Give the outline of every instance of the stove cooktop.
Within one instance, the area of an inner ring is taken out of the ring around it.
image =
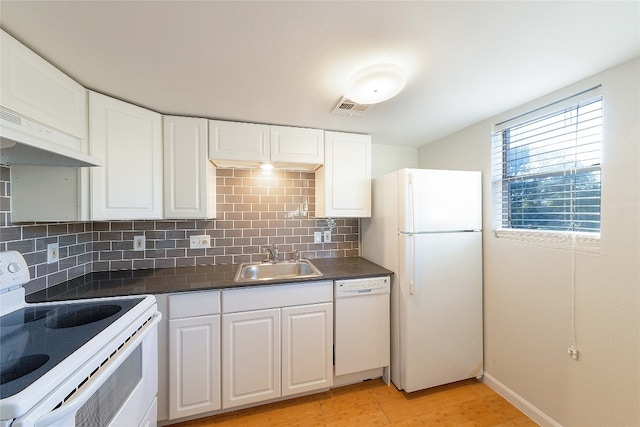
[[[19,393],[67,357],[73,353],[144,299],[140,297],[103,301],[80,302],[28,305],[0,317],[0,399],[4,399]]]

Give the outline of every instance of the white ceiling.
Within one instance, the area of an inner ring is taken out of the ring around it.
[[[640,1],[579,1],[557,2],[525,1],[469,2],[447,1],[278,1],[149,1],[0,1],[1,27],[87,87],[162,113],[367,133],[371,134],[374,143],[413,146],[422,145],[559,88],[640,55]],[[407,69],[408,85],[396,98],[371,107],[363,116],[351,117],[330,114],[343,94],[350,76],[367,65],[391,61]]]

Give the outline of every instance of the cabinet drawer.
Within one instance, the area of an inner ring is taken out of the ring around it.
[[[205,291],[203,292],[193,292],[173,294],[169,296],[169,319],[176,319],[209,315],[220,314],[220,291]]]
[[[229,313],[291,306],[296,305],[312,304],[326,302],[332,302],[333,296],[332,281],[318,281],[320,282],[302,283],[298,283],[283,285],[252,287],[240,289],[222,290],[222,307],[223,313]]]

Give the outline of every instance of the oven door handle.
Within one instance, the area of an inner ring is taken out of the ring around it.
[[[85,387],[81,388],[73,397],[57,409],[46,414],[37,419],[35,423],[35,427],[42,427],[54,425],[58,421],[78,410],[104,383],[115,371],[121,364],[137,347],[154,327],[160,322],[162,315],[160,312],[154,312],[152,322],[142,331],[133,338],[122,351],[117,353],[118,363],[110,363],[100,370],[98,374],[98,381],[92,381],[87,383]]]

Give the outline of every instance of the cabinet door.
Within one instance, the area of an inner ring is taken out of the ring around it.
[[[242,312],[222,315],[222,370],[223,374],[222,387],[222,405],[224,409],[279,397],[281,388],[280,323],[280,309],[270,309],[265,310]]]
[[[271,162],[278,163],[310,164],[321,165],[324,160],[324,130],[316,129],[275,126],[270,126],[270,140]]]
[[[91,92],[90,97],[90,132],[91,154],[103,161],[104,167],[91,168],[92,219],[97,220],[122,219],[162,219],[162,195],[163,191],[162,168],[162,118],[160,114],[99,94]]]
[[[215,218],[216,211],[216,167],[208,160],[207,151],[207,120],[203,119],[183,117],[165,116],[163,120],[164,130],[163,134],[164,156],[164,218]]]
[[[209,158],[215,161],[222,167],[226,164],[225,160],[240,162],[270,162],[269,139],[269,126],[256,124],[209,120]]]
[[[169,371],[169,418],[173,419],[216,410],[221,408],[220,383],[220,315],[204,316],[169,320],[169,346],[170,352]]]
[[[310,305],[282,308],[282,395],[286,396],[319,389],[329,388],[333,382],[332,366],[333,332],[333,303],[323,303]]]
[[[5,32],[1,30],[1,53],[0,68],[2,77],[0,86],[2,106],[42,123],[86,141],[87,137],[87,98],[86,89]],[[82,151],[82,146],[68,146],[72,149]]]
[[[316,217],[371,217],[371,140],[369,135],[352,134],[333,132],[325,132],[325,157],[324,166],[318,169],[316,173]]]

